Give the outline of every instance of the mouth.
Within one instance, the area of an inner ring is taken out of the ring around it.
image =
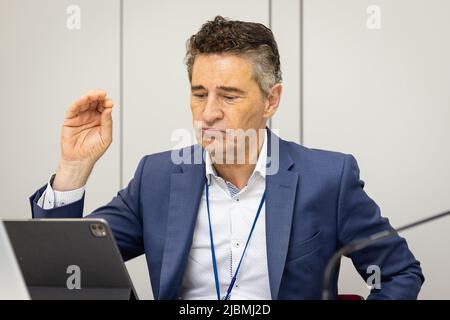
[[[202,136],[207,137],[213,136],[214,137],[218,137],[223,136],[226,134],[225,130],[223,130],[216,128],[210,128],[206,127],[201,129]]]
[[[221,129],[208,127],[204,127],[200,130],[202,130],[202,132],[224,132],[226,131]]]

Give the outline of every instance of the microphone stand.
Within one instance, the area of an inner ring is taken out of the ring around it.
[[[331,287],[332,282],[331,280],[335,270],[340,261],[341,257],[363,249],[372,244],[380,240],[395,236],[400,232],[443,217],[450,215],[450,211],[449,211],[431,216],[403,226],[397,229],[386,230],[372,235],[370,237],[361,239],[355,240],[346,245],[340,249],[332,256],[327,265],[324,274],[323,284],[322,291],[322,300],[330,300],[332,288]]]

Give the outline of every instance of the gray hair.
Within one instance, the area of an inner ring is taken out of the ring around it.
[[[253,77],[258,84],[263,95],[267,97],[271,87],[278,83],[282,83],[282,74],[280,66],[280,59],[277,44],[271,30],[262,24],[258,23],[228,20],[218,15],[213,21],[209,21],[203,25],[197,34],[191,36],[186,44],[187,50],[185,61],[188,71],[189,81],[192,81],[192,71],[196,56],[200,54],[211,54],[228,53],[247,58],[253,67]]]

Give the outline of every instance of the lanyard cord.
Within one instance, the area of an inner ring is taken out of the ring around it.
[[[205,186],[206,203],[207,209],[209,226],[210,240],[211,252],[215,283],[216,291],[218,300],[221,300],[220,295],[220,287],[219,283],[217,263],[216,258],[213,238],[213,234],[211,221],[209,203],[209,188],[207,180]],[[265,200],[265,192],[264,190],[257,212],[245,246],[238,265],[227,291],[226,296],[222,299],[229,300],[231,292],[233,288],[242,262],[251,237],[263,205]]]

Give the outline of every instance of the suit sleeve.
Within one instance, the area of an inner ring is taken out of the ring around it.
[[[107,204],[96,209],[85,218],[98,218],[105,219],[108,223],[113,233],[124,260],[129,260],[144,253],[140,194],[142,173],[145,165],[146,157],[143,157],[140,162],[134,175],[127,187],[119,191],[115,197]],[[29,198],[32,211],[32,218],[82,218],[85,196],[75,202],[63,206],[50,209],[43,209],[38,205],[38,201],[47,186],[45,185],[38,190]]]
[[[368,247],[354,253],[349,256],[357,270],[366,282],[370,276],[369,284],[373,284],[377,278],[374,273],[378,269],[380,273],[379,288],[375,285],[367,299],[416,299],[424,279],[419,262],[415,258],[404,239],[397,235],[380,241]],[[339,245],[344,246],[354,240],[367,237],[373,234],[393,228],[387,218],[382,217],[378,205],[363,191],[364,183],[359,177],[359,168],[354,157],[346,154],[341,178],[338,205],[338,229]]]

